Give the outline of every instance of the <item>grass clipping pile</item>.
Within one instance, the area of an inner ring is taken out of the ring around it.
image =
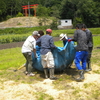
[[[17,17],[9,19],[8,20],[0,23],[0,28],[10,28],[15,27],[15,28],[19,27],[17,28],[22,27],[33,27],[40,26],[39,23],[41,22],[42,25],[50,25],[52,22],[53,21],[49,19],[45,19],[36,17]],[[43,20],[43,21],[42,22],[42,20]]]
[[[77,81],[70,79],[72,78],[68,78],[68,75],[64,73],[58,75],[56,76],[60,78],[61,79],[54,81],[47,79],[42,78],[42,80],[39,80],[37,76],[31,77],[25,76],[23,72],[23,75],[22,73],[24,69],[24,68],[18,71],[19,72],[15,72],[11,73],[9,70],[9,76],[7,72],[6,71],[6,76],[9,77],[15,74],[14,78],[15,77],[17,77],[17,80],[10,80],[10,82],[8,78],[8,80],[1,78],[0,85],[0,100],[100,100],[100,84],[100,73],[97,71],[100,70],[99,66],[95,65],[92,65],[93,69],[93,71],[85,73],[85,80],[82,82],[75,82]],[[27,79],[33,81],[30,83],[28,83],[24,81],[20,82],[20,77]],[[67,78],[62,78],[64,76]],[[43,73],[42,73],[43,75],[45,74]],[[34,79],[37,78],[37,80]],[[70,68],[69,70],[71,70]]]

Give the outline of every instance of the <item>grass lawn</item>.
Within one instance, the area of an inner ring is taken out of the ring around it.
[[[44,79],[44,73],[36,70],[34,70],[35,75],[36,73],[35,77],[27,77],[24,73],[25,69],[24,67],[16,72],[13,71],[18,68],[25,63],[25,59],[21,53],[21,49],[20,47],[9,49],[0,50],[0,89],[1,93],[0,94],[1,100],[7,100],[9,99],[5,98],[7,97],[11,98],[9,100],[11,100],[15,99],[15,100],[19,97],[20,99],[18,99],[19,100],[29,100],[27,99],[34,96],[36,97],[33,97],[38,99],[29,99],[32,100],[99,100],[100,98],[99,94],[100,94],[99,90],[100,88],[99,83],[99,79],[96,80],[96,78],[100,76],[100,67],[99,69],[100,63],[100,49],[97,49],[97,47],[100,47],[100,36],[95,36],[94,39],[94,47],[91,60],[92,62],[93,71],[88,73],[86,73],[86,78],[84,82],[80,82],[78,83],[73,80],[72,75],[77,73],[77,69],[76,71],[75,66],[73,63],[72,69],[66,70],[66,72],[61,73],[57,73],[56,76],[60,78],[59,79],[55,81],[53,81],[51,86],[50,84],[51,83],[42,83],[42,82]],[[62,41],[59,41],[55,42],[55,45],[61,47],[63,46]],[[17,91],[15,87],[16,86],[21,86],[19,85],[23,84],[24,88],[21,90],[17,87],[18,89]],[[49,93],[49,94],[46,92],[46,86],[48,86],[48,90],[52,89],[52,92]],[[15,81],[12,83],[8,83],[5,85],[4,86],[5,82],[9,82],[10,81]],[[54,97],[53,95],[57,94],[57,93],[59,94],[58,97]],[[10,86],[12,89],[14,88],[13,92],[11,89],[9,91]],[[2,96],[1,92],[5,94],[5,96]],[[21,98],[22,94],[24,99],[21,99],[20,96]],[[39,86],[39,81],[41,84],[40,88]],[[52,86],[53,85],[55,90],[54,90],[53,90]],[[8,94],[10,93],[11,91],[13,95]],[[32,92],[34,90],[37,92]],[[28,92],[25,95],[24,93]],[[62,93],[58,93],[58,91],[60,92]],[[84,96],[82,95],[80,94],[84,94]],[[28,86],[28,87],[26,86],[27,84]],[[26,91],[24,90],[25,88],[26,90]],[[91,79],[93,78],[94,80]],[[44,88],[45,86],[45,89],[42,88]],[[26,89],[29,88],[31,89]],[[37,82],[37,86],[36,84]],[[54,93],[52,93],[53,91]],[[25,92],[22,92],[23,91]],[[53,94],[50,94],[51,93]],[[29,94],[29,97],[28,96]],[[50,89],[49,88],[50,87]]]

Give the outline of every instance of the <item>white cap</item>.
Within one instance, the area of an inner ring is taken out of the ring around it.
[[[32,35],[36,35],[39,36],[41,35],[37,32],[39,31],[33,31]]]
[[[60,41],[61,40],[64,38],[68,39],[66,35],[66,34],[61,33],[59,37],[60,37]]]

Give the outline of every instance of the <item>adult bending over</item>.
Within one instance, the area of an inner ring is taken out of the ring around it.
[[[47,29],[46,31],[46,35],[41,36],[37,41],[37,45],[40,44],[41,46],[40,52],[41,56],[41,60],[45,75],[45,78],[48,78],[50,76],[50,79],[54,80],[57,79],[54,75],[54,60],[53,55],[51,51],[53,49],[57,47],[54,45],[53,38],[51,35],[52,31],[51,29]],[[49,71],[49,76],[48,75],[48,69]]]
[[[32,73],[32,68],[33,70],[32,66],[32,62],[33,64],[32,59],[32,51],[34,54],[36,58],[36,40],[38,37],[39,36],[38,31],[34,31],[31,36],[28,37],[25,41],[22,47],[22,51],[21,49],[23,56],[24,54],[24,56],[26,60],[26,63],[25,67],[26,65],[26,70],[25,74],[29,76],[33,76],[36,75]]]

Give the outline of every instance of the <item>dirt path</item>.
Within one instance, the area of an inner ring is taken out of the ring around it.
[[[96,99],[92,97],[91,96],[91,92],[96,90],[94,89],[96,88],[97,90],[100,83],[100,74],[97,74],[93,72],[94,71],[99,69],[99,66],[93,65],[93,70],[93,71],[87,73],[85,73],[85,80],[82,82],[77,82],[73,80],[72,82],[67,82],[66,85],[68,87],[66,91],[66,89],[59,90],[55,88],[54,87],[53,81],[49,79],[45,79],[42,81],[38,81],[32,84],[18,83],[20,82],[10,81],[0,82],[0,100],[99,100],[100,99]],[[76,93],[76,92],[80,94],[84,94],[84,96],[76,97],[78,96],[72,93]],[[38,99],[41,97],[42,98],[43,95],[46,96],[45,99]],[[87,96],[91,98],[89,99],[87,97]],[[1,81],[4,79],[0,79]],[[49,99],[52,98],[54,99]]]
[[[23,43],[24,42],[14,42],[12,43],[0,44],[0,50],[10,48],[21,47]],[[59,37],[54,37],[54,41],[58,41],[59,39]]]

